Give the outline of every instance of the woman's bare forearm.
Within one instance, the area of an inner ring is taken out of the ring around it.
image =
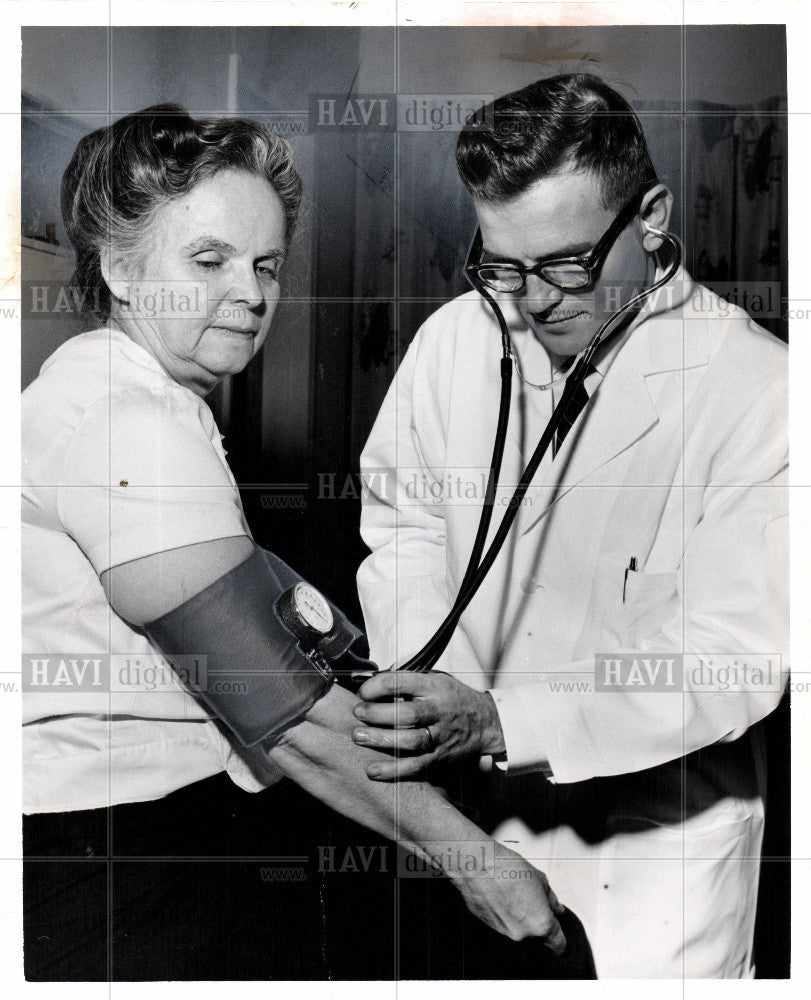
[[[392,784],[372,781],[367,775],[367,767],[381,756],[380,752],[356,745],[350,736],[356,723],[352,710],[359,699],[335,687],[309,711],[307,719],[289,730],[265,753],[277,768],[333,809],[405,846],[422,858],[437,863],[458,888],[471,912],[498,932],[515,940],[539,936],[550,949],[559,954],[565,946],[565,939],[555,915],[563,911],[543,875],[517,854],[498,844],[456,810],[438,790],[425,782],[409,781]],[[475,860],[475,872],[457,862],[460,856]]]
[[[285,774],[333,809],[424,856],[431,852],[430,844],[438,841],[489,842],[490,838],[458,812],[436,788],[424,782],[409,781],[396,784],[382,784],[368,779],[366,772],[368,765],[386,755],[354,744],[351,734],[357,722],[351,711],[359,699],[340,688],[333,688],[328,695],[314,706],[305,721],[292,728],[266,753],[272,763]]]

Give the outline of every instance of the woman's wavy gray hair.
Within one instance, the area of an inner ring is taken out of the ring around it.
[[[199,182],[226,168],[238,168],[268,179],[282,202],[286,220],[286,241],[290,243],[301,204],[301,184],[288,144],[260,122],[238,118],[192,118],[183,107],[165,103],[131,114],[82,138],[62,179],[61,206],[65,228],[76,252],[76,267],[72,282],[87,315],[105,322],[110,316],[111,294],[101,271],[101,253],[132,254],[136,259],[144,252],[157,210],[168,202],[190,191]]]

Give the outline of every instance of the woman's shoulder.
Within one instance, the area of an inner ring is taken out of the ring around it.
[[[38,376],[24,392],[22,396],[46,390],[58,396],[66,395],[91,399],[95,396],[107,395],[121,388],[144,386],[154,390],[170,386],[173,381],[151,355],[121,331],[110,327],[102,327],[73,336],[60,346],[44,363]]]
[[[32,411],[63,416],[81,414],[104,402],[123,406],[197,411],[204,402],[193,393],[175,382],[146,350],[133,342],[126,334],[114,328],[104,327],[79,334],[66,341],[44,363],[37,378],[24,390],[22,396],[23,418]]]
[[[119,331],[105,328],[77,335],[63,345],[46,361],[39,375],[22,394],[23,453],[62,450],[77,435],[94,440],[100,436],[121,441],[153,438],[157,434],[164,438],[183,427],[186,436],[204,436],[211,440],[216,430],[210,410],[202,399],[170,378],[150,355]]]

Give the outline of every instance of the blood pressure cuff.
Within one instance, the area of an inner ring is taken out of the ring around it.
[[[256,546],[250,558],[172,611],[143,627],[148,638],[170,659],[184,654],[198,657],[205,665],[200,688],[194,691],[247,748],[278,735],[298,721],[330,688],[337,677],[324,656],[306,654],[295,635],[281,620],[276,605],[282,594],[304,580],[274,554]],[[331,655],[338,657],[363,640],[362,633],[336,608],[330,604],[340,639],[333,637]],[[362,664],[362,659],[351,654],[351,658]]]

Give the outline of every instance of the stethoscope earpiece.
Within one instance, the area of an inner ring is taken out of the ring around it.
[[[640,220],[645,231],[643,239],[643,247],[647,252],[652,253],[656,252],[661,246],[663,242],[668,242],[673,246],[675,246],[674,238],[668,233],[652,226],[643,220]]]

